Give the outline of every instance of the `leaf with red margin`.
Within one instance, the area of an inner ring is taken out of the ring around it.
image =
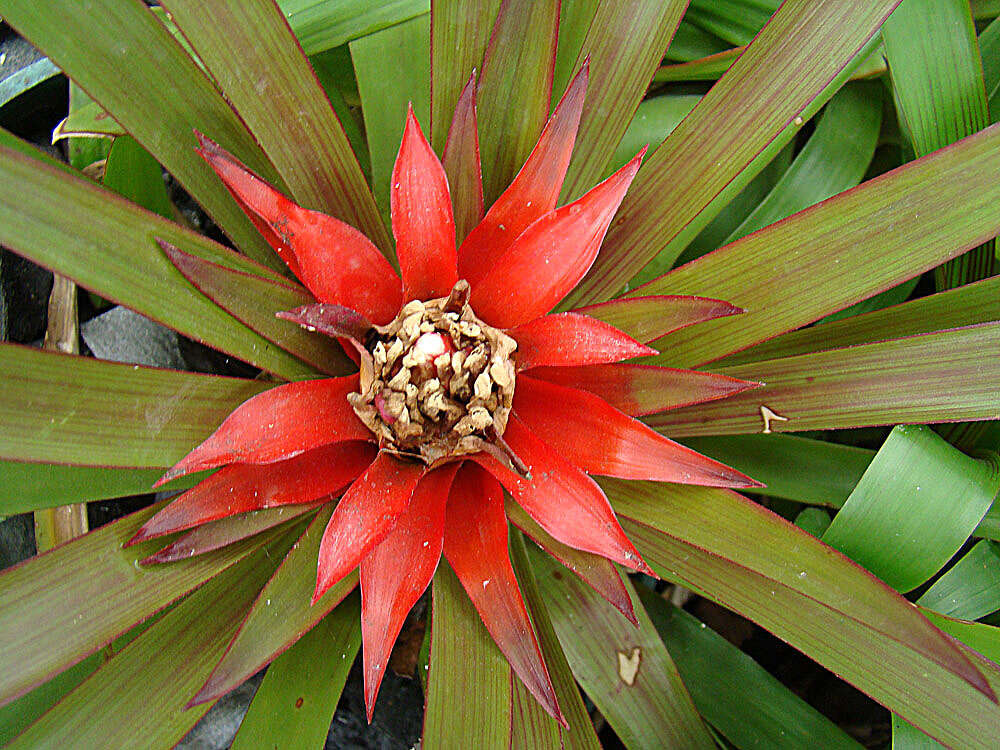
[[[403,296],[406,300],[435,298],[447,295],[457,279],[457,258],[454,221],[448,183],[444,168],[420,129],[411,105],[408,112],[401,144],[395,161],[390,184],[391,217],[403,282]]]
[[[313,602],[319,599],[329,588],[359,565],[363,557],[391,532],[399,516],[407,507],[419,481],[425,475],[425,466],[414,462],[405,462],[384,451],[380,451],[374,462],[351,486],[341,499],[324,533],[318,557],[316,585]]]
[[[712,373],[629,363],[569,367],[541,367],[532,369],[529,375],[533,378],[591,393],[599,397],[615,408],[633,417],[657,413],[669,409],[721,399],[761,385],[755,382]]]
[[[358,375],[283,384],[250,398],[234,410],[214,433],[167,472],[154,486],[159,486],[178,476],[231,463],[247,463],[264,464],[291,458],[313,448],[349,440],[369,440],[372,434],[357,417],[346,399],[347,395],[358,390]]]
[[[503,494],[499,483],[480,467],[466,461],[454,479],[448,501],[444,543],[444,553],[490,634],[525,685],[543,706],[556,720],[565,725],[553,687],[511,566],[508,548],[507,520],[503,510]]]
[[[441,556],[444,534],[445,510],[452,481],[459,464],[452,463],[427,473],[421,480],[411,498],[409,506],[398,518],[395,528],[360,563],[365,703],[367,718],[371,721],[376,699],[392,648],[410,610],[430,584]]]
[[[401,285],[395,271],[374,244],[358,230],[330,216],[298,206],[248,170],[232,156],[205,136],[198,134],[202,147],[199,151],[245,208],[268,224],[271,229],[293,252],[299,269],[294,271],[319,301],[340,304],[357,310],[379,323],[386,323],[398,312],[402,299]]]
[[[318,601],[311,605],[310,599],[315,583],[315,565],[323,532],[333,511],[331,507],[321,510],[285,557],[260,593],[218,664],[189,705],[197,705],[220,697],[239,685],[295,643],[354,589],[357,583],[357,576],[352,573],[335,585]]]
[[[290,353],[327,374],[340,375],[352,369],[340,349],[333,342],[311,335],[297,327],[280,322],[276,313],[311,301],[311,295],[302,288],[225,267],[185,252],[158,237],[157,243],[173,264],[196,288],[242,323]]]
[[[556,540],[541,527],[522,507],[512,500],[505,498],[505,511],[509,521],[518,528],[547,553],[557,560],[578,576],[624,615],[631,623],[636,624],[636,620],[630,597],[625,588],[620,574],[614,564],[604,557],[568,546]]]
[[[569,366],[610,363],[641,356],[655,355],[657,351],[640,343],[611,325],[587,316],[573,313],[557,313],[540,317],[507,332],[517,341],[516,358],[518,369],[523,370],[539,366]]]
[[[739,472],[664,437],[647,426],[615,409],[593,394],[523,376],[518,379],[514,400],[514,412],[532,432],[570,462],[589,473],[631,479],[725,487],[759,487],[759,483]]]
[[[522,478],[488,454],[476,454],[472,458],[496,477],[530,516],[547,532],[560,542],[577,549],[597,554],[641,572],[650,571],[622,530],[603,491],[593,480],[538,439],[512,413],[503,438],[529,468],[529,478]]]
[[[645,153],[645,148],[620,170],[573,203],[552,211],[536,221],[519,236],[504,255],[491,264],[489,270],[481,280],[472,286],[472,306],[483,319],[495,326],[505,328],[515,327],[546,313],[576,285],[593,263],[608,227],[636,172]]]
[[[457,242],[462,243],[484,217],[484,208],[476,110],[476,99],[475,72],[473,72],[459,97],[448,132],[443,154],[442,161],[448,180],[454,215]]]
[[[488,273],[493,264],[501,258],[526,228],[555,208],[572,151],[585,97],[590,66],[585,64],[573,80],[545,127],[538,141],[524,165],[511,183],[490,208],[485,217],[463,241],[458,253],[460,276],[474,284]]]
[[[632,536],[666,578],[690,587],[759,624],[923,730],[954,747],[982,747],[983,726],[1000,726],[1000,712],[992,685],[1000,684],[997,666],[964,649],[929,623],[910,602],[852,561],[789,522],[735,492],[691,486],[602,480]]]
[[[576,309],[572,311],[604,321],[644,343],[648,343],[673,331],[708,320],[743,313],[743,309],[722,300],[688,295],[652,295],[643,297],[622,298]]]
[[[358,477],[375,458],[376,447],[369,442],[351,441],[316,448],[289,459],[266,464],[235,464],[224,467],[172,501],[169,505],[144,524],[128,545],[179,531],[237,514],[285,505],[311,503],[336,492]]]
[[[175,541],[153,554],[141,560],[140,565],[146,565],[173,562],[204,554],[256,535],[316,510],[322,503],[272,508],[224,518],[204,524],[183,535]]]

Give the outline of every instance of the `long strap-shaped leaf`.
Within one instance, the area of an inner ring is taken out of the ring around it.
[[[279,261],[206,164],[194,152],[193,126],[207,132],[270,182],[277,175],[244,125],[205,75],[143,2],[134,1],[100,0],[88,4],[67,0],[56,0],[41,5],[31,0],[5,0],[0,6],[3,18],[40,48],[99,103],[167,168],[247,254],[280,268]]]
[[[649,418],[650,424],[671,436],[793,431],[842,428],[884,424],[940,422],[995,419],[1000,413],[1000,357],[994,356],[1000,349],[1000,321],[895,340],[719,369],[728,376],[758,380],[766,385],[724,400],[668,411]]]
[[[809,323],[936,266],[1000,233],[1000,183],[994,178],[1000,168],[1000,126],[994,126],[879,177],[681,267],[637,290],[638,295],[684,293],[718,297],[746,309],[746,314],[701,324],[695,329],[669,334],[656,349],[670,349],[662,364],[689,366],[709,361]]]
[[[0,345],[0,380],[5,384],[0,406],[0,457],[24,461],[135,468],[166,467],[172,465],[209,434],[237,405],[269,387],[263,382],[154,369],[34,350],[26,347]]]
[[[571,202],[588,190],[606,173],[608,162],[633,116],[665,52],[687,6],[687,0],[631,0],[623,3],[600,3],[577,58],[576,71],[582,66],[586,57],[590,57],[590,82],[571,162],[563,185],[560,204]]]
[[[266,152],[298,205],[330,214],[359,229],[385,251],[391,251],[391,241],[346,134],[275,0],[170,0],[165,7],[237,113]],[[217,141],[211,132],[202,131]]]
[[[658,572],[669,580],[680,581],[761,625],[933,736],[954,747],[987,748],[994,743],[984,738],[982,727],[999,725],[1000,709],[989,683],[997,685],[998,667],[966,653],[924,619],[910,603],[865,571],[797,527],[744,498],[728,491],[672,485],[610,481],[604,483],[630,536]]]
[[[483,56],[500,4],[500,0],[431,0],[431,142],[438,154],[443,154],[445,145],[456,104],[473,70],[481,70]]]
[[[230,547],[169,565],[141,568],[137,562],[155,550],[155,542],[122,549],[123,545],[158,508],[154,507],[138,512],[4,572],[0,579],[0,588],[4,593],[4,605],[0,610],[0,655],[7,668],[0,673],[0,704],[5,703],[110,642],[115,637],[241,559],[261,544],[260,538],[246,540]]]
[[[294,540],[284,533],[232,570],[223,571],[172,610],[114,657],[23,734],[9,747],[34,748],[47,745],[86,748],[135,746],[137,742],[136,726],[141,726],[141,745],[148,747],[168,747],[179,741],[205,712],[207,707],[185,710],[191,692],[209,669],[278,557]],[[90,717],[110,709],[130,716],[129,722],[93,721]],[[165,678],[157,688],[155,700],[135,686],[153,676]],[[84,562],[80,571],[86,575],[88,566]]]
[[[712,748],[714,744],[699,716],[669,654],[627,579],[626,583],[638,621],[638,628],[627,624],[620,615],[582,582],[566,573],[555,561],[532,549],[531,560],[555,629],[573,672],[583,688],[628,747]]]
[[[638,176],[606,240],[603,252],[571,301],[575,304],[600,301],[616,294],[632,276],[685,229],[715,197],[766,148],[821,94],[832,96],[827,87],[872,36],[899,0],[846,0],[835,3],[817,3],[806,0],[788,0],[728,72],[650,158]]]
[[[316,372],[237,321],[188,284],[153,239],[158,237],[198,257],[250,274],[274,277],[270,271],[199,235],[151,213],[67,170],[35,157],[35,151],[4,131],[0,131],[0,242],[25,257],[54,270],[105,297],[144,314],[184,334],[286,378],[308,378]]]

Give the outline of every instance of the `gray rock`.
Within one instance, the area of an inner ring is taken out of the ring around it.
[[[81,328],[81,334],[84,341],[97,358],[107,360],[175,369],[185,369],[185,363],[180,351],[177,333],[124,307],[118,306],[86,322]]]
[[[218,701],[190,731],[177,746],[177,750],[224,750],[230,746],[245,715],[252,699],[263,677],[262,671]]]

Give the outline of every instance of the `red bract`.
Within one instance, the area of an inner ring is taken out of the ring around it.
[[[652,572],[624,534],[602,489],[588,474],[725,487],[753,487],[750,478],[663,437],[629,415],[717,398],[755,385],[713,375],[627,364],[623,360],[655,353],[643,342],[656,333],[739,311],[723,302],[681,297],[640,298],[574,312],[547,314],[586,274],[641,161],[642,153],[578,200],[556,209],[583,104],[588,69],[584,67],[567,91],[519,175],[456,249],[455,223],[445,170],[410,110],[391,182],[391,213],[401,276],[356,228],[291,203],[204,136],[199,151],[318,302],[280,315],[311,330],[346,340],[361,363],[361,375],[280,385],[245,402],[163,478],[225,466],[151,519],[136,536],[136,542],[227,516],[282,504],[312,504],[348,486],[328,523],[320,548],[314,602],[343,577],[360,566],[366,697],[369,719],[393,643],[407,613],[429,584],[443,552],[492,636],[530,692],[561,722],[561,713],[508,557],[503,490],[554,540],[644,573]],[[592,566],[584,578],[631,618],[616,570],[607,563]],[[643,382],[678,379],[677,403],[645,404]]]

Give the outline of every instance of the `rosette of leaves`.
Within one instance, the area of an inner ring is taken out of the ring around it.
[[[653,364],[764,384],[705,404],[702,381],[619,379],[606,387],[652,428],[767,484],[746,491],[598,477],[627,535],[659,578],[753,620],[891,710],[898,742],[926,737],[957,747],[995,747],[1000,721],[997,631],[987,617],[999,608],[992,541],[999,529],[989,510],[995,494],[1000,328],[993,239],[1000,229],[1000,136],[988,109],[998,80],[997,27],[978,4],[903,1],[818,3],[542,2],[400,3],[378,8],[328,2],[165,2],[165,12],[132,0],[39,3],[2,0],[0,16],[40,48],[93,100],[60,126],[67,135],[99,134],[148,151],[118,195],[7,133],[0,133],[0,243],[89,289],[261,370],[262,378],[244,379],[134,367],[10,345],[0,348],[4,514],[145,491],[247,399],[279,383],[350,371],[343,351],[274,314],[315,302],[285,271],[267,239],[195,150],[198,129],[298,204],[360,229],[394,263],[389,184],[409,101],[448,171],[459,235],[478,222],[472,171],[449,166],[448,131],[474,127],[451,117],[473,70],[483,203],[487,209],[516,175],[569,82],[589,58],[591,80],[558,205],[570,204],[623,165],[647,140],[651,146],[587,275],[558,309],[568,311],[620,299],[676,294],[728,301],[746,312],[655,336]],[[348,669],[361,644],[354,573],[310,603],[326,505],[292,505],[236,516],[174,539],[169,562],[143,564],[164,542],[123,546],[160,507],[145,508],[0,575],[3,725],[12,746],[172,746],[216,699],[270,663],[236,743],[306,746],[322,743]],[[556,564],[519,531],[554,547],[508,500],[510,558],[566,724],[556,723],[513,675],[447,564],[437,567],[430,598],[423,746],[594,747],[599,743],[577,683],[626,746],[709,747],[718,735],[734,746],[852,746],[849,736],[650,589],[625,578],[638,626],[579,581],[591,560],[568,551]],[[132,203],[161,178],[161,166],[197,201],[234,249]],[[199,273],[183,275],[156,240],[195,260]],[[643,342],[645,313],[618,325]],[[854,427],[911,425],[866,435],[860,448]],[[189,488],[199,475],[166,487]]]

